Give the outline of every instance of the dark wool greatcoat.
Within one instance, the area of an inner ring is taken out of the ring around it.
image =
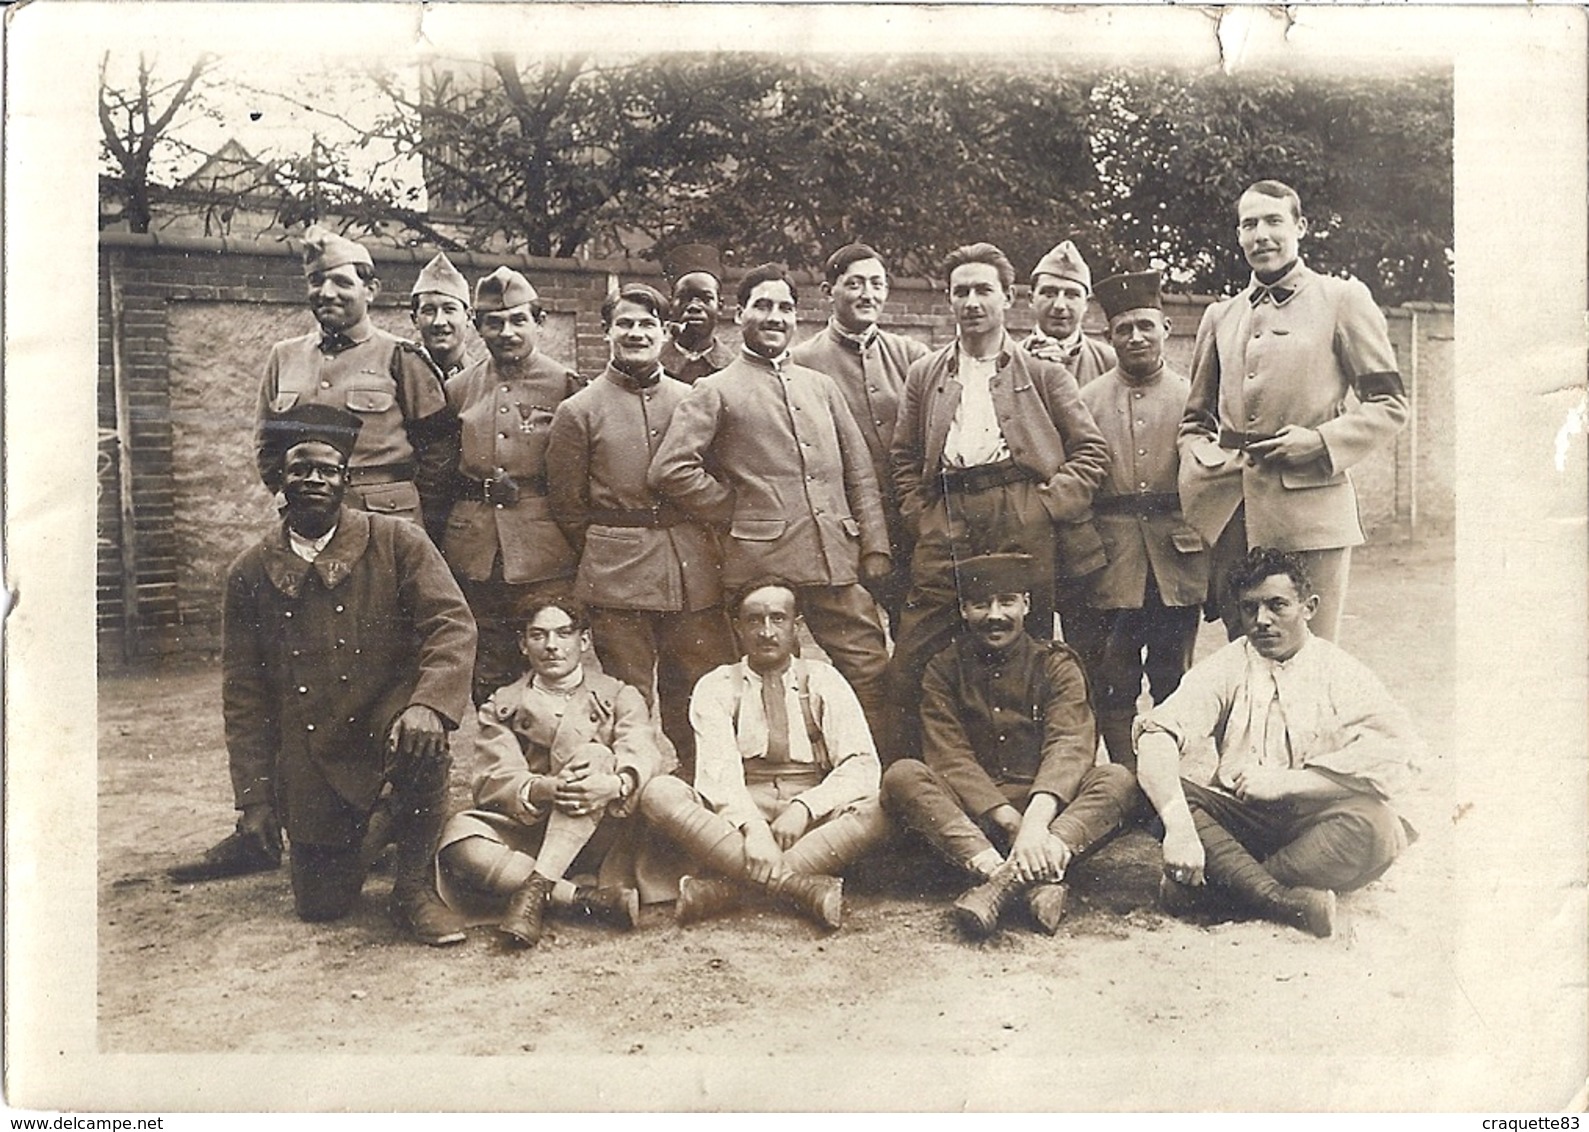
[[[454,728],[469,707],[476,634],[474,620],[440,553],[416,525],[343,507],[333,538],[312,565],[292,552],[284,524],[238,558],[230,568],[225,599],[222,696],[226,738],[236,806],[273,802],[293,842],[345,845],[356,838],[392,767],[385,740],[394,721],[409,705],[427,705]]]

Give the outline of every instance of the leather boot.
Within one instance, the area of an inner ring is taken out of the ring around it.
[[[396,844],[393,887],[390,899],[390,913],[399,926],[427,945],[444,946],[465,941],[464,919],[443,902],[435,889],[435,850],[445,816],[445,793],[450,760],[443,758],[415,778],[423,777],[394,798],[393,840]]]
[[[1136,770],[1136,757],[1132,742],[1132,731],[1134,720],[1134,714],[1123,715],[1107,715],[1100,718],[1099,727],[1111,762],[1124,767],[1134,774]]]
[[[1031,885],[1026,894],[1028,910],[1040,930],[1051,936],[1057,933],[1063,915],[1069,888],[1062,882],[1044,882]]]
[[[979,938],[988,936],[997,930],[1000,917],[1011,900],[1026,888],[1017,876],[1014,866],[1006,861],[985,882],[967,891],[953,904],[953,914],[962,929],[969,935]]]
[[[537,873],[512,895],[505,913],[499,924],[499,930],[512,941],[525,947],[533,947],[539,943],[544,933],[544,918],[555,882]]]
[[[260,839],[235,831],[206,851],[199,859],[169,867],[166,875],[177,883],[188,883],[273,870],[281,865],[281,853],[278,847],[274,851]]]
[[[634,888],[621,886],[594,887],[588,886],[577,886],[574,895],[572,909],[576,913],[612,924],[625,930],[633,929],[638,921],[639,909],[638,891]]]
[[[685,875],[679,881],[679,894],[675,908],[676,923],[683,926],[740,908],[742,896],[740,887],[731,881],[716,877]]]
[[[818,874],[802,874],[785,872],[776,877],[766,885],[768,892],[824,927],[837,929],[842,923],[842,878]]]
[[[1204,845],[1207,877],[1211,883],[1219,885],[1252,910],[1269,919],[1296,927],[1323,939],[1333,934],[1336,899],[1334,891],[1302,887],[1290,888],[1279,883],[1234,837],[1209,815],[1194,807],[1192,813],[1198,834]]]

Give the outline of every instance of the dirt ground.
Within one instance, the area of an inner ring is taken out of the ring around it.
[[[100,680],[98,1025],[102,1053],[168,1053],[514,1055],[553,1067],[568,1053],[699,1066],[683,1093],[639,1095],[602,1090],[556,1104],[583,1107],[763,1107],[753,1077],[723,1067],[865,1063],[875,1075],[876,1093],[806,1093],[807,1107],[1035,1107],[1055,1109],[1356,1109],[1441,1107],[1436,1083],[1395,1068],[1440,1055],[1458,1025],[1460,991],[1452,977],[1454,778],[1447,760],[1454,710],[1453,553],[1449,540],[1378,543],[1357,553],[1342,642],[1381,674],[1421,727],[1429,752],[1403,809],[1423,836],[1381,882],[1341,899],[1342,931],[1326,942],[1265,922],[1179,922],[1154,908],[1159,848],[1140,830],[1121,837],[1074,871],[1071,910],[1057,938],[1018,924],[979,946],[961,941],[947,918],[956,880],[897,861],[872,862],[848,881],[846,926],[830,935],[781,912],[755,911],[680,930],[668,905],[649,908],[633,934],[561,923],[537,951],[510,954],[482,927],[458,948],[428,949],[400,938],[383,912],[390,876],[372,876],[356,914],[337,925],[306,925],[294,919],[285,871],[191,886],[169,883],[161,870],[217,841],[232,825],[215,663],[189,662]],[[907,1084],[908,1069],[968,1057],[984,1069],[961,1080]],[[466,799],[467,729],[459,741],[454,797]],[[482,1106],[536,1107],[537,1097],[479,1096]],[[1177,1071],[1194,1050],[1203,1052],[1197,1074]],[[1215,627],[1205,626],[1200,651],[1217,646]]]

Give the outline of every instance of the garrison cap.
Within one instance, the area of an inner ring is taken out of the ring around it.
[[[470,294],[467,282],[462,274],[457,270],[444,253],[438,253],[421,271],[411,291],[411,297],[416,297],[424,293],[433,293],[456,299],[465,306],[470,306]]]
[[[1031,590],[1033,559],[1030,555],[1008,553],[979,556],[961,561],[956,566],[959,595],[961,601],[975,601],[986,600],[997,594],[1025,593]]]
[[[1042,257],[1032,271],[1030,279],[1035,280],[1039,275],[1046,274],[1077,282],[1087,290],[1091,290],[1091,275],[1089,267],[1072,241],[1066,240],[1058,244]]]
[[[262,423],[265,441],[275,460],[279,462],[290,448],[303,443],[314,441],[326,443],[337,450],[345,460],[351,456],[363,422],[357,414],[335,406],[312,402],[298,405],[281,413],[268,415]]]
[[[1112,319],[1117,315],[1126,311],[1149,308],[1162,310],[1160,273],[1155,271],[1113,275],[1099,282],[1095,290],[1095,296],[1107,318]]]
[[[670,249],[662,258],[662,272],[672,286],[683,276],[695,272],[706,272],[722,283],[723,277],[720,251],[716,248],[705,244],[683,244]]]
[[[476,284],[473,307],[478,314],[509,309],[535,302],[538,298],[538,294],[527,278],[520,273],[504,265],[479,280]]]
[[[369,251],[362,245],[339,235],[316,223],[306,230],[302,239],[303,269],[305,276],[350,264],[363,264],[373,268],[373,261]]]

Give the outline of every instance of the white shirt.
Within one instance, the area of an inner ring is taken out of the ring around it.
[[[822,782],[797,796],[816,822],[852,803],[877,796],[882,772],[872,737],[854,691],[840,673],[829,664],[795,657],[783,677],[789,736],[789,761],[815,764],[828,772]],[[698,744],[694,787],[712,807],[738,827],[763,817],[745,784],[743,761],[767,756],[768,725],[762,702],[762,678],[743,660],[720,667],[700,678],[690,700],[690,718]],[[805,679],[812,715],[822,739],[825,759],[812,748],[798,694],[801,674]]]
[[[1008,446],[997,419],[990,390],[990,382],[997,370],[998,356],[977,359],[961,349],[958,353],[958,380],[962,387],[961,396],[946,439],[943,460],[947,467],[964,468],[993,463],[1010,458]]]
[[[309,539],[288,528],[289,543],[292,551],[306,562],[313,563],[333,538],[337,528],[334,526],[318,539]]]
[[[1334,644],[1309,634],[1301,648],[1289,660],[1278,662],[1262,657],[1245,638],[1228,644],[1190,669],[1175,693],[1137,722],[1138,733],[1161,732],[1174,737],[1183,754],[1201,739],[1213,738],[1219,757],[1215,783],[1231,791],[1237,774],[1254,766],[1323,770],[1338,779],[1352,779],[1384,799],[1404,785],[1421,745],[1407,716],[1372,672]]]

